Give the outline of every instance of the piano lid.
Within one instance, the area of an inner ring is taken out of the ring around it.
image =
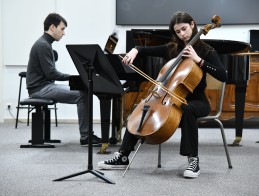
[[[145,44],[137,44],[140,45],[158,45],[168,43],[171,39],[171,31],[167,29],[130,29],[133,34],[133,39],[137,40],[141,42],[143,38],[144,40],[145,38]],[[252,46],[248,43],[239,41],[230,40],[212,39],[201,39],[205,42],[210,45],[216,50],[217,50],[219,54],[230,54],[250,51],[251,47]]]
[[[158,45],[167,44],[171,39],[171,34],[170,30],[164,29],[131,29],[132,37],[136,45],[143,46],[154,46]]]
[[[211,46],[220,54],[230,54],[243,52],[247,52],[251,49],[251,45],[249,43],[238,41],[228,40],[210,39],[202,39],[203,41]]]

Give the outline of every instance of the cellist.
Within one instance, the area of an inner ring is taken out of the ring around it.
[[[172,33],[172,39],[168,44],[159,46],[139,47],[134,48],[128,53],[125,56],[122,60],[123,63],[128,64],[132,64],[137,55],[142,56],[151,56],[162,57],[168,61],[176,57],[181,51],[183,58],[191,58],[202,70],[203,75],[201,81],[191,94],[189,94],[186,98],[188,105],[184,104],[180,105],[183,112],[180,124],[181,132],[180,155],[187,156],[188,165],[183,174],[183,177],[188,178],[197,178],[200,173],[198,151],[198,129],[197,118],[207,116],[210,111],[210,105],[205,95],[206,81],[206,73],[208,73],[220,81],[225,82],[227,78],[227,73],[225,68],[219,59],[216,51],[210,46],[199,39],[195,42],[194,46],[188,45],[189,41],[196,35],[198,31],[197,26],[193,18],[188,13],[182,12],[176,12],[172,18],[169,27]],[[135,135],[132,134],[126,129],[123,140],[118,152],[115,152],[113,157],[109,160],[98,162],[98,169],[126,169],[129,163],[128,155],[133,151],[138,139]]]

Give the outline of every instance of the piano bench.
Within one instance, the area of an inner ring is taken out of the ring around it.
[[[35,110],[36,111],[32,113],[32,117],[31,136],[31,140],[28,142],[32,144],[22,145],[20,145],[20,148],[54,148],[55,146],[51,144],[45,144],[45,142],[48,143],[59,143],[62,141],[58,140],[51,140],[50,137],[50,119],[51,121],[50,114],[50,110],[48,107],[49,105],[53,105],[57,102],[51,99],[43,98],[27,98],[20,101],[20,105],[25,105],[32,106],[31,112],[34,108]]]

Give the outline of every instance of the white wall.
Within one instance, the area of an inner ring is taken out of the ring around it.
[[[0,47],[0,75],[1,79],[0,100],[0,111],[4,111],[4,114],[0,115],[0,122],[6,119],[13,119],[6,109],[6,104],[11,104],[12,108],[11,113],[16,116],[16,108],[18,93],[19,80],[18,73],[26,70],[26,66],[28,59],[30,48],[37,38],[43,34],[43,22],[48,13],[52,12],[56,12],[65,17],[68,22],[68,28],[65,30],[66,34],[62,40],[53,44],[53,48],[57,50],[59,54],[59,59],[57,63],[57,68],[64,73],[77,74],[75,67],[65,47],[66,44],[99,44],[103,49],[106,40],[115,27],[119,30],[119,41],[115,53],[125,53],[126,43],[126,30],[139,28],[154,29],[163,29],[168,27],[162,26],[116,26],[115,0],[36,0],[2,0],[2,10],[0,18],[3,24],[0,36],[0,42],[2,40]],[[224,26],[224,24],[218,29],[211,30],[206,37],[208,39],[218,39],[233,40],[249,42],[249,29],[259,29],[259,25],[235,26]],[[74,105],[58,104],[58,119],[77,119],[76,108]],[[99,100],[94,96],[94,110],[93,119],[100,119],[99,108]],[[26,111],[21,111],[20,118],[26,118]],[[24,85],[22,97],[28,96]],[[207,22],[210,23],[210,18]]]

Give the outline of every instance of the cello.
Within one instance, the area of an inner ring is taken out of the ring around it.
[[[202,77],[202,70],[194,61],[189,58],[182,58],[183,50],[177,57],[167,62],[160,71],[157,80],[152,79],[132,64],[128,64],[131,68],[151,82],[153,83],[153,87],[151,88],[147,97],[141,101],[131,114],[128,120],[127,127],[129,132],[139,138],[144,142],[150,144],[160,144],[168,140],[172,136],[179,125],[182,115],[181,104],[188,104],[185,99],[190,92],[191,94],[199,83]],[[212,21],[215,24],[207,24],[196,34],[188,44],[193,46],[202,34],[206,35],[209,30],[220,27],[220,16],[213,16]]]

